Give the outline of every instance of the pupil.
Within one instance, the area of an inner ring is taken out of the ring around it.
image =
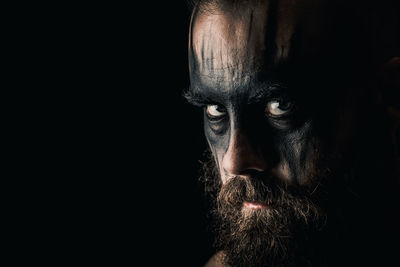
[[[290,102],[279,102],[278,106],[279,108],[279,109],[283,110],[287,110],[290,106]]]

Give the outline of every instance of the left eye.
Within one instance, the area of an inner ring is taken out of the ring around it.
[[[277,100],[273,100],[269,102],[268,102],[265,109],[266,114],[272,117],[279,117],[283,116],[287,114],[292,110],[293,106],[294,105],[290,102],[283,102]]]

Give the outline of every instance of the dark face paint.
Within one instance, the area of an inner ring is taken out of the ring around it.
[[[251,175],[262,172],[266,179],[283,179],[288,183],[307,184],[309,179],[315,174],[317,157],[316,146],[318,141],[313,134],[313,122],[307,114],[308,110],[305,90],[300,94],[300,89],[305,77],[295,59],[290,58],[291,51],[284,52],[270,45],[272,36],[270,32],[277,32],[277,29],[268,28],[265,24],[270,23],[274,27],[278,27],[268,19],[268,6],[245,10],[242,19],[236,19],[226,14],[202,14],[194,13],[191,30],[190,49],[191,88],[188,97],[191,102],[204,107],[204,129],[209,145],[217,163],[223,182],[236,175]],[[283,46],[295,50],[300,46],[299,38],[293,35]],[[207,107],[221,110],[218,120],[207,113]],[[279,106],[278,115],[269,112],[268,108]],[[308,87],[313,88],[312,84],[308,82]],[[264,51],[270,47],[272,51]]]

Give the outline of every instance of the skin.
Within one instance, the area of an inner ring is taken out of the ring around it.
[[[219,168],[222,182],[226,183],[231,177],[238,176],[245,178],[255,174],[280,179],[291,184],[306,184],[309,174],[315,172],[314,160],[316,140],[311,139],[312,123],[306,118],[289,118],[274,118],[266,113],[266,105],[275,98],[288,98],[281,104],[289,102],[290,91],[279,76],[281,70],[290,59],[289,55],[292,48],[296,15],[295,6],[287,8],[289,1],[282,1],[277,9],[286,9],[288,16],[279,17],[277,23],[273,23],[275,49],[266,51],[271,40],[267,39],[269,11],[272,7],[267,2],[247,7],[240,11],[241,17],[221,11],[211,13],[203,12],[195,12],[192,19],[190,44],[191,92],[197,96],[197,104],[210,107],[214,104],[226,113],[222,121],[216,122],[209,119],[206,108],[204,117],[206,138]],[[267,69],[264,64],[274,63]],[[310,164],[300,164],[306,161]],[[267,63],[266,58],[271,59]]]
[[[356,150],[367,158],[368,166],[361,175],[371,174],[374,179],[373,158],[366,156],[374,150],[383,155],[371,140],[375,140],[373,131],[362,131],[363,141],[357,143],[357,130],[369,126],[370,121],[360,123],[360,115],[369,118],[374,123],[375,107],[370,106],[369,113],[361,112],[361,99],[372,97],[362,90],[372,84],[367,71],[358,61],[356,69],[350,59],[359,60],[345,38],[338,38],[326,29],[320,30],[322,25],[320,8],[315,1],[296,1],[282,0],[248,4],[235,10],[227,8],[222,10],[211,4],[210,9],[195,9],[192,15],[189,42],[190,94],[189,101],[204,108],[204,132],[218,169],[222,183],[225,184],[234,177],[248,178],[255,177],[271,182],[280,181],[292,186],[307,186],[315,183],[314,178],[321,174],[321,159],[328,155],[330,170],[340,169]],[[274,116],[270,104],[278,100],[281,107],[290,106],[285,116]],[[266,208],[262,203],[243,203],[243,209],[249,212]],[[393,118],[393,128],[399,129],[398,109],[391,106],[387,109]],[[223,253],[219,252],[209,261],[207,266],[222,266]],[[398,59],[390,61],[392,70],[400,65]],[[366,189],[366,195],[376,194],[377,190]],[[376,189],[374,182],[367,182],[367,186]],[[398,82],[390,86],[400,88]],[[334,50],[339,43],[339,48],[336,54]],[[336,155],[341,155],[339,160],[335,160]],[[375,175],[383,173],[375,170]],[[324,38],[331,41],[323,43]]]

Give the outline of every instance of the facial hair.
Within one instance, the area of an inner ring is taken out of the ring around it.
[[[223,251],[225,265],[234,266],[308,266],[307,261],[317,252],[309,249],[313,242],[318,242],[314,237],[324,226],[326,219],[324,209],[320,206],[323,190],[315,190],[316,184],[305,186],[291,186],[272,177],[245,177],[232,177],[224,185],[220,182],[219,173],[212,158],[204,165],[202,176],[211,206],[211,214],[214,221],[215,243],[216,249]],[[242,205],[245,202],[262,203],[268,208],[262,209],[248,209]]]

